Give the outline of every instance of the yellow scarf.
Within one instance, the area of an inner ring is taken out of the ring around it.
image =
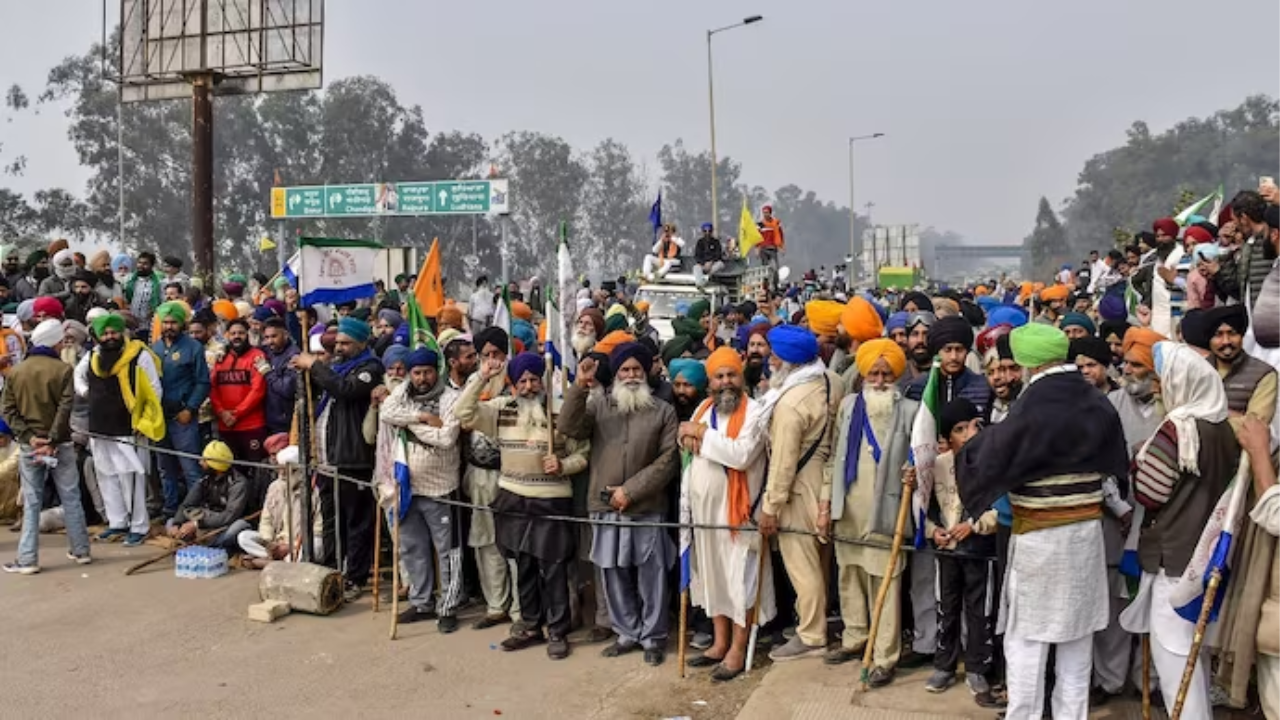
[[[165,435],[165,424],[160,401],[140,366],[136,368],[132,381],[126,371],[131,363],[143,352],[150,354],[158,375],[161,371],[161,364],[145,344],[137,340],[130,340],[125,344],[120,357],[110,369],[104,372],[99,364],[100,356],[97,352],[91,356],[91,370],[99,378],[114,376],[118,379],[124,404],[131,412],[133,430],[153,441],[159,442]]]

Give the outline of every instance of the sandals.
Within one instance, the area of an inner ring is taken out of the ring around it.
[[[723,658],[714,658],[704,654],[699,655],[686,660],[686,665],[691,668],[704,668],[718,666],[723,660]]]

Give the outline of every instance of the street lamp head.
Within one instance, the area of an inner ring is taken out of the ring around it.
[[[884,136],[886,134],[877,132],[872,135],[872,138],[879,138]]]
[[[753,15],[743,19],[743,24],[751,24],[763,20],[763,15]]]

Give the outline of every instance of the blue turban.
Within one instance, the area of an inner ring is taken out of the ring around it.
[[[386,322],[394,328],[399,328],[404,322],[403,316],[397,311],[389,308],[385,308],[377,312],[378,318]]]
[[[368,341],[371,331],[367,322],[349,316],[339,319],[337,332],[348,337],[357,342],[364,343]]]
[[[987,327],[990,328],[1003,324],[1007,324],[1015,328],[1020,327],[1026,324],[1028,320],[1027,313],[1021,307],[1014,305],[1000,305],[990,311],[987,316]]]
[[[13,432],[7,423],[0,417],[0,435],[12,436]]]
[[[410,369],[421,366],[439,367],[439,358],[437,353],[425,347],[421,347],[406,353],[405,362],[406,368]]]
[[[1124,299],[1121,295],[1113,293],[1107,293],[1101,300],[1098,305],[1098,313],[1103,321],[1118,322],[1126,320],[1128,316],[1128,311]]]
[[[791,325],[779,325],[770,331],[767,336],[773,354],[783,361],[796,365],[808,364],[818,357],[819,347],[816,336],[810,331],[802,327]]]
[[[1001,304],[999,299],[991,295],[980,295],[975,300],[976,304],[986,313],[988,314],[995,308]]]
[[[409,354],[409,348],[399,345],[392,345],[385,350],[382,357],[383,367],[388,369],[395,364],[399,362],[405,362]],[[406,368],[410,367],[406,362]]]
[[[509,361],[507,369],[508,377],[513,384],[518,383],[525,373],[531,373],[541,378],[545,368],[544,358],[539,354],[534,352],[521,352]]]
[[[113,273],[118,273],[123,269],[133,270],[134,266],[134,261],[130,256],[123,254],[117,254],[112,260],[110,264]]]
[[[650,372],[653,362],[653,354],[646,346],[636,342],[623,342],[614,347],[609,356],[609,363],[612,371],[616,374],[627,360],[633,358],[637,359],[646,373]]]
[[[705,232],[709,232],[713,230],[713,225],[710,223],[703,223],[701,226],[701,230]]]
[[[1065,314],[1062,318],[1059,325],[1060,329],[1064,330],[1068,327],[1074,326],[1084,328],[1090,336],[1095,335],[1097,330],[1095,324],[1088,316],[1081,313],[1071,312]]]
[[[269,319],[276,316],[274,312],[269,308],[265,306],[259,306],[254,311],[252,315],[253,319],[260,322],[264,322]]]
[[[671,360],[669,367],[669,374],[672,379],[682,377],[701,392],[706,390],[708,383],[708,377],[703,363],[699,360],[684,358]]]
[[[906,329],[907,324],[909,317],[909,312],[901,311],[890,314],[885,324],[885,333],[887,337],[894,329]]]
[[[533,350],[537,348],[537,334],[532,324],[527,321],[518,318],[512,320],[511,331],[514,338],[520,340],[526,350]]]

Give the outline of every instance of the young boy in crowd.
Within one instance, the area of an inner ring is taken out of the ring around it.
[[[938,628],[934,672],[926,684],[926,691],[939,694],[954,684],[961,653],[962,612],[967,633],[963,643],[966,683],[979,706],[995,707],[1001,704],[992,693],[987,676],[992,670],[994,655],[994,619],[990,559],[995,555],[996,510],[988,509],[978,518],[970,517],[961,503],[955,477],[955,455],[981,429],[982,414],[968,399],[958,398],[943,407],[939,419],[941,447],[947,449],[936,459],[934,487],[925,529],[936,550],[938,600],[937,605]]]

